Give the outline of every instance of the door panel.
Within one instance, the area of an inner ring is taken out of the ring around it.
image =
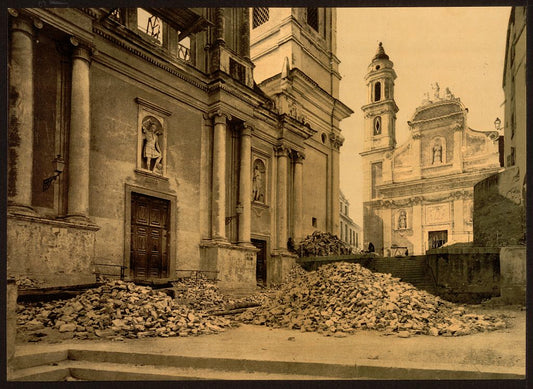
[[[135,278],[149,279],[165,277],[168,277],[168,261],[169,207],[168,201],[138,194],[132,193],[131,250],[131,269]]]

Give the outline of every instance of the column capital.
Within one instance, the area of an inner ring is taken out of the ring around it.
[[[35,33],[35,28],[41,29],[43,25],[41,21],[37,19],[33,19],[19,13],[18,10],[13,9],[9,9],[9,14],[15,18],[12,19],[11,30],[16,31],[22,32],[26,34],[32,38]]]
[[[91,62],[91,57],[95,51],[93,47],[88,43],[80,40],[74,36],[69,37],[69,42],[74,48],[72,54],[72,58],[75,58],[83,60],[89,63]]]
[[[291,154],[292,160],[293,158],[294,163],[298,164],[302,164],[304,159],[305,159],[305,155],[304,153],[300,151],[292,150]]]
[[[214,119],[215,124],[219,123],[225,123],[227,119],[228,121],[232,119],[232,117],[229,113],[225,112],[220,109],[215,110],[208,113],[208,118],[213,119]]]
[[[275,156],[278,157],[288,157],[290,153],[291,150],[290,149],[287,145],[283,144],[278,144],[273,147],[274,148]]]
[[[254,127],[250,124],[246,122],[245,122],[241,130],[241,135],[244,136],[251,136],[252,132],[254,131]]]
[[[341,146],[343,145],[345,139],[342,135],[338,134],[332,132],[332,133],[329,134],[329,138],[332,145],[335,150],[339,151]]]

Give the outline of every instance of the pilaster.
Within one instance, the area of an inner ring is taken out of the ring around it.
[[[277,218],[276,222],[277,228],[277,239],[276,246],[277,250],[283,251],[287,251],[288,231],[288,211],[287,207],[288,187],[288,168],[289,148],[283,144],[279,144],[274,147],[277,163],[277,197],[276,212]]]
[[[250,125],[245,124],[241,131],[241,142],[239,188],[239,202],[243,212],[239,216],[239,232],[238,230],[239,245],[247,246],[251,244],[251,195],[252,191],[251,178],[251,136],[253,129]]]

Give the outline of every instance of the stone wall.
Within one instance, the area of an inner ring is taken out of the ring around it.
[[[207,275],[212,278],[216,277],[218,281],[218,286],[223,289],[253,289],[256,285],[256,255],[257,249],[253,247],[245,247],[221,243],[211,243],[205,243],[200,245],[201,258],[200,265],[200,269],[208,271]]]
[[[469,247],[447,247],[432,250],[428,250],[427,254],[429,266],[435,279],[438,295],[450,301],[476,302],[500,295],[500,271],[499,248]]]
[[[474,188],[474,210],[473,217],[474,245],[479,246],[498,246],[498,247],[521,244],[525,242],[526,225],[525,208],[522,198],[522,185],[519,179],[518,168],[515,167],[489,177],[476,184]]]
[[[503,247],[500,252],[500,261],[501,283],[500,287],[501,291],[501,298],[504,303],[519,304],[525,304],[526,300],[526,278],[527,274],[526,263],[526,246],[511,246],[509,247]]]
[[[7,274],[14,277],[23,276],[35,280],[37,285],[43,287],[75,285],[94,283],[95,279],[93,263],[94,259],[96,226],[85,226],[65,221],[36,217],[16,215],[7,217]]]

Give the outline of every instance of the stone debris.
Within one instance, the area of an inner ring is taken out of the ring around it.
[[[436,336],[456,336],[505,328],[506,324],[502,319],[490,315],[466,313],[465,308],[441,299],[387,274],[373,272],[358,264],[339,262],[322,266],[315,271],[307,272],[297,265],[291,271],[289,281],[282,285],[279,291],[258,308],[253,308],[237,316],[238,320],[252,324],[298,329],[304,332],[317,332],[332,336],[342,333],[353,333],[358,329],[367,329],[376,330],[406,338],[418,334],[426,334]]]
[[[20,330],[28,332],[41,330],[45,328],[54,328],[64,335],[71,335],[75,338],[108,338],[115,339],[151,337],[186,336],[218,333],[236,324],[222,316],[214,316],[173,299],[163,292],[147,287],[121,281],[111,281],[98,287],[87,291],[71,299],[37,303],[33,305],[18,306],[17,324]],[[192,306],[212,306],[204,301],[196,301]],[[214,304],[223,301],[215,297]],[[214,292],[209,290],[205,293],[209,294]]]
[[[316,231],[309,235],[300,242],[298,249],[298,253],[300,257],[315,256],[344,255],[352,254],[352,248],[336,236],[328,232]]]
[[[26,276],[17,276],[15,281],[18,288],[21,289],[32,289],[41,287],[43,284],[43,282],[30,278]]]

